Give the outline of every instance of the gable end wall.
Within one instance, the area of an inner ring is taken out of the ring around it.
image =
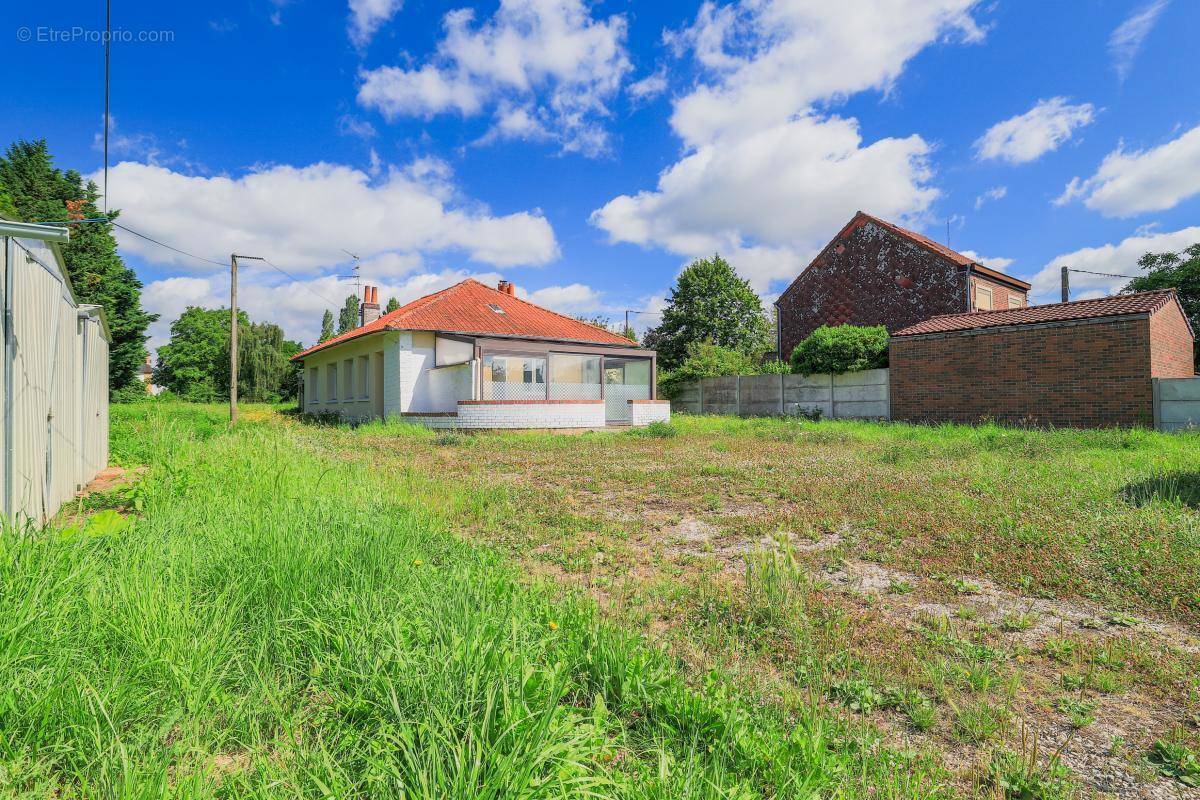
[[[831,243],[778,299],[781,355],[786,360],[797,344],[822,324],[883,325],[893,332],[936,315],[966,311],[965,283],[962,269],[925,248],[870,221],[865,221]]]

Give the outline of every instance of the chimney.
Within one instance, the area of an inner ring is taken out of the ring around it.
[[[509,296],[515,296],[515,286],[510,281],[504,280],[500,280],[497,286],[497,290]]]
[[[364,299],[361,305],[361,324],[366,325],[378,319],[381,315],[380,307],[378,303],[378,288],[373,286],[368,286],[364,288]]]

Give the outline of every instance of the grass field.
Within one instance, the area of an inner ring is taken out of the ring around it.
[[[1185,796],[1200,779],[1196,728],[1200,702],[1200,438],[1136,432],[1051,432],[694,418],[646,431],[575,435],[437,433],[388,422],[352,428],[310,426],[265,407],[248,409],[237,431],[228,431],[220,408],[149,403],[113,408],[113,460],[143,470],[128,484],[83,499],[46,533],[12,531],[0,539],[0,797],[819,797],[840,798]]]

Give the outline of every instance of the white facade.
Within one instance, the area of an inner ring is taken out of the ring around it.
[[[641,366],[628,357],[614,357],[617,366],[604,370],[612,381],[636,373],[640,385],[602,384],[599,353],[585,350],[583,355],[571,355],[571,344],[562,344],[569,367],[579,366],[569,359],[593,360],[589,383],[547,383],[542,367],[525,382],[487,383],[491,355],[479,356],[474,339],[425,331],[383,331],[370,333],[304,356],[303,412],[316,415],[331,414],[350,421],[403,416],[413,422],[439,428],[593,428],[616,422],[638,425],[669,417],[669,404],[661,403],[631,413],[629,399],[648,400],[651,394],[652,365],[649,356]],[[530,346],[517,341],[511,346],[517,353]],[[516,376],[521,372],[510,364],[507,375]],[[499,389],[522,391],[496,396]],[[531,358],[542,363],[546,358],[535,353]],[[581,367],[574,377],[582,382]]]
[[[3,245],[3,279],[0,290],[3,300],[3,379],[2,384],[3,414],[0,426],[0,452],[3,462],[0,490],[4,519],[10,522],[43,524],[108,462],[108,333],[101,309],[77,303],[56,243],[66,240],[66,230],[0,221],[0,241]]]

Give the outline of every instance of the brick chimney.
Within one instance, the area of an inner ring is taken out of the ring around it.
[[[381,311],[378,302],[378,287],[370,286],[364,287],[364,297],[361,307],[361,324],[366,325],[378,319],[381,315]]]
[[[497,290],[510,296],[515,296],[515,285],[506,280],[500,280],[497,286]]]

